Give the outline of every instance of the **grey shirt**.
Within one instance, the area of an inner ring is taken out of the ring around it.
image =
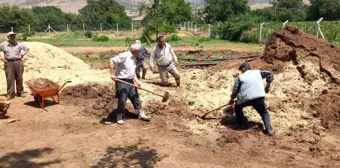
[[[266,83],[270,85],[274,79],[274,75],[273,73],[269,71],[255,70],[248,70],[237,78],[235,81],[233,90],[231,96],[233,99],[237,97],[237,104],[241,104],[245,102],[256,98],[263,97],[265,96],[264,88],[262,80],[265,78],[266,79]]]
[[[3,52],[6,60],[13,60],[20,59],[24,56],[28,54],[29,50],[30,49],[23,44],[18,42],[9,42],[7,41],[0,44],[0,52]],[[23,53],[20,52],[23,51]]]

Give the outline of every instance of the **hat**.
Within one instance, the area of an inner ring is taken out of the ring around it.
[[[249,63],[243,63],[239,66],[239,70],[243,69],[244,67],[246,70],[250,70],[251,68],[251,67]]]
[[[140,40],[136,40],[135,43],[141,44],[141,41]]]
[[[8,36],[13,35],[17,35],[17,33],[15,33],[11,31],[12,32],[8,32],[7,35]]]
[[[135,43],[131,45],[130,50],[131,51],[137,51],[141,50],[141,44],[137,43]]]

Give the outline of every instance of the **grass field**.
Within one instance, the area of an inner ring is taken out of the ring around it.
[[[111,47],[126,46],[133,41],[140,38],[140,32],[133,32],[129,31],[123,32],[98,32],[97,34],[101,35],[105,35],[109,37],[109,41],[103,42],[94,41],[90,38],[86,38],[84,35],[84,32],[78,32],[67,33],[65,32],[46,34],[40,33],[35,35],[31,37],[28,37],[26,41],[31,42],[41,42],[53,45],[59,44],[60,46],[69,47]],[[216,46],[222,46],[241,47],[253,49],[258,50],[263,48],[263,46],[256,44],[249,44],[238,42],[233,42],[224,40],[220,40],[207,38],[201,38],[201,36],[190,34],[186,33],[186,35],[181,35],[181,40],[175,41],[166,41],[175,47],[184,46],[205,46],[209,47]],[[3,35],[0,41],[4,41],[6,40]],[[154,46],[156,43],[154,39],[151,39]],[[145,42],[144,45],[149,47],[149,44]],[[23,41],[22,39],[18,41]]]

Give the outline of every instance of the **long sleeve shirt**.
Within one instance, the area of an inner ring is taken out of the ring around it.
[[[151,54],[150,59],[150,64],[151,68],[153,68],[155,63],[160,66],[165,66],[171,64],[171,62],[177,62],[177,57],[172,48],[167,42],[163,48],[160,48],[158,45],[154,47],[154,48]]]
[[[237,97],[237,103],[240,104],[253,99],[266,96],[265,95],[264,88],[262,79],[263,80],[265,77],[267,85],[270,85],[274,79],[274,75],[273,72],[269,71],[255,70],[248,70],[237,78],[235,81],[233,89],[231,96],[233,99]]]
[[[3,52],[6,60],[13,60],[20,59],[24,56],[28,54],[29,50],[30,49],[23,44],[18,42],[9,42],[7,41],[0,44],[0,52]],[[23,53],[20,52],[23,51]]]

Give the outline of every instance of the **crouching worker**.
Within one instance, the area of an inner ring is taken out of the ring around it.
[[[137,87],[141,87],[137,81],[135,72],[136,66],[136,57],[138,57],[141,49],[141,45],[136,43],[130,46],[130,51],[125,52],[118,55],[110,59],[110,65],[111,79],[116,82],[116,86],[118,97],[117,118],[117,122],[120,126],[124,124],[123,117],[125,110],[127,98],[129,98],[138,114],[139,119],[146,121],[150,121],[150,118],[146,116],[146,115],[142,109],[141,102],[138,94]],[[136,87],[131,86],[127,84],[117,81],[117,79],[130,83],[135,85]]]
[[[262,118],[266,130],[269,135],[273,135],[274,131],[271,124],[270,117],[265,105],[265,97],[266,93],[268,93],[270,89],[270,85],[274,78],[274,74],[269,71],[255,70],[251,70],[249,63],[243,63],[239,68],[242,74],[235,80],[233,91],[230,99],[229,104],[234,104],[236,96],[237,98],[235,106],[236,124],[237,127],[241,127],[247,120],[244,115],[243,110],[244,107],[251,106],[259,113]],[[265,77],[267,83],[266,87],[264,87],[263,80]]]

